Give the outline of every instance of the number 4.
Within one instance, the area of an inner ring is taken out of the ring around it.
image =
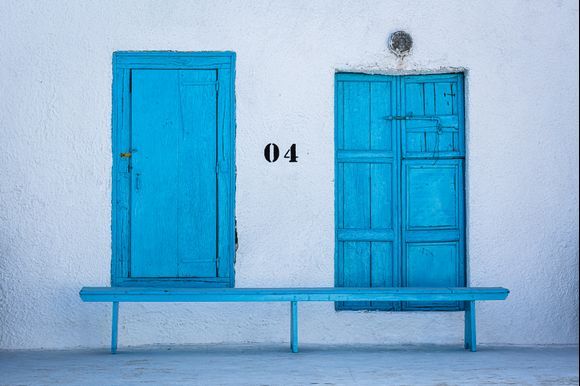
[[[291,146],[285,154],[284,157],[286,159],[290,159],[289,163],[290,162],[297,162],[297,159],[298,157],[296,153],[296,144],[292,144]]]

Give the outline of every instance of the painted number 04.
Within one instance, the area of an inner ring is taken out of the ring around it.
[[[267,161],[271,163],[277,161],[280,155],[280,149],[275,143],[270,143],[265,146],[264,151],[264,156]],[[290,160],[287,162],[297,162],[298,157],[296,149],[296,144],[292,144],[289,149],[285,152],[284,158]]]

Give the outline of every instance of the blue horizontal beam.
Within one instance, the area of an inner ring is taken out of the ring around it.
[[[370,163],[392,163],[394,160],[394,153],[389,151],[365,150],[336,150],[336,158],[337,162],[342,163],[351,163],[355,162]]]
[[[464,301],[487,300],[503,300],[508,296],[509,290],[499,287],[487,288],[483,287],[475,288],[466,287],[452,288],[257,288],[162,288],[140,287],[131,288],[121,287],[84,287],[80,292],[81,299],[86,302],[271,302],[294,301]]]
[[[113,59],[117,68],[122,69],[137,69],[141,68],[152,69],[182,69],[193,68],[197,69],[210,68],[231,68],[235,58],[235,53],[230,51],[220,52],[176,52],[170,51],[166,52],[162,51],[118,51],[113,54]]]

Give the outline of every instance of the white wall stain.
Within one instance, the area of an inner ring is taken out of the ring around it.
[[[336,70],[376,72],[423,72],[467,68],[467,184],[469,272],[473,286],[504,286],[512,290],[509,300],[478,305],[478,338],[481,343],[524,344],[578,343],[578,10],[576,1],[438,2],[372,1],[170,1],[71,1],[48,2],[6,0],[0,3],[0,274],[0,348],[58,348],[109,345],[110,305],[82,303],[77,293],[82,285],[109,286],[111,243],[111,55],[114,50],[234,50],[237,54],[237,217],[240,242],[235,269],[238,287],[295,286],[332,286],[334,273],[333,174],[333,77]],[[122,304],[120,344],[239,342],[288,342],[289,304]],[[331,303],[299,304],[300,342],[365,343],[461,343],[462,313],[335,312]],[[414,41],[413,54],[400,63],[386,48],[388,33],[400,29],[410,32]],[[299,163],[265,162],[263,147],[273,141],[283,148],[297,143]]]

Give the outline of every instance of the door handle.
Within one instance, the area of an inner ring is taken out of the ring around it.
[[[120,156],[123,158],[131,158],[132,154],[131,152],[123,152],[125,153],[120,153]]]

